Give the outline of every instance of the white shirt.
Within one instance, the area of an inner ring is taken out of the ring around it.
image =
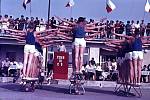
[[[62,51],[66,52],[66,48],[65,45],[59,45],[58,47],[58,51]]]
[[[114,70],[117,70],[117,63],[116,62],[112,62],[112,67],[114,67]]]
[[[96,70],[98,71],[102,71],[102,70],[101,66],[97,66]]]
[[[96,66],[92,65],[87,65],[86,68],[87,72],[90,72],[95,73]]]
[[[135,28],[139,28],[138,29],[140,28],[140,24],[135,24]]]

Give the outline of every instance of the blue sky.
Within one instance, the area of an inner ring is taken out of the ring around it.
[[[112,19],[116,20],[118,19],[126,21],[127,20],[140,20],[144,18],[147,22],[148,21],[150,20],[150,13],[145,13],[145,17],[144,14],[144,8],[146,1],[147,0],[112,0],[116,6],[117,7],[112,13],[108,14],[106,12],[105,8],[106,4],[106,0],[73,0],[75,1],[75,5],[72,10],[72,16],[78,18],[76,17],[83,16],[88,18],[86,19],[93,18],[98,20],[102,17],[106,17],[106,15],[108,19]],[[2,15],[7,14],[15,16],[13,17],[18,17],[23,14],[23,15],[31,17],[30,16],[30,5],[27,6],[27,10],[25,11],[22,6],[22,4],[23,0],[1,0],[2,4],[1,5]],[[51,0],[51,16],[56,15],[63,17],[65,17],[70,18],[71,14],[71,10],[69,8],[65,8],[65,6],[68,1],[69,0]],[[32,4],[31,2],[32,8],[32,16],[37,16],[41,18],[47,19],[48,0],[32,0]]]

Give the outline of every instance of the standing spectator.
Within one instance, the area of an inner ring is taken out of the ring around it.
[[[9,20],[8,18],[9,23],[9,27],[7,28],[12,29],[13,29],[15,25],[14,20],[12,16],[10,16]]]
[[[29,25],[30,22],[28,17],[26,17],[25,22],[25,29],[27,29]]]
[[[111,38],[115,39],[115,36],[113,35],[112,34],[115,30],[115,26],[114,21],[110,21],[110,28],[111,32]]]
[[[95,65],[96,67],[96,63],[93,57],[90,62],[91,62],[91,65]]]
[[[62,41],[59,46],[58,44],[58,51],[61,52],[66,52],[66,48],[64,44],[63,43]]]
[[[38,18],[37,16],[34,22],[36,28],[40,23],[40,22]]]
[[[107,37],[108,38],[110,39],[111,37],[111,30],[109,21],[107,19],[106,25]],[[102,38],[102,37],[101,36],[101,38]]]
[[[107,60],[106,65],[110,72],[111,69],[112,71],[112,63],[109,58],[108,61]]]
[[[18,30],[19,20],[19,18],[16,18],[15,21],[15,29]]]
[[[8,58],[6,58],[3,62],[2,60],[2,65],[4,76],[8,76],[8,69],[10,66],[10,62]]]
[[[138,20],[136,24],[135,23],[135,28],[139,30],[140,28],[140,24]]]
[[[74,22],[74,20],[71,16],[70,21],[70,22]]]
[[[51,55],[50,58],[47,63],[47,77],[50,77],[52,75],[53,71],[53,57]]]
[[[112,68],[110,68],[114,71],[118,70],[117,69],[117,61],[116,63],[115,59],[113,59],[112,64]]]
[[[23,30],[25,25],[25,20],[23,15],[21,15],[21,19],[19,20],[18,29],[19,30]]]
[[[56,28],[55,23],[56,25],[56,21],[54,17],[52,17],[51,20],[51,28],[54,28],[52,29]]]
[[[41,18],[40,23],[40,31],[42,31],[46,29],[46,25],[44,19]]]
[[[2,23],[2,32],[3,30],[5,34],[6,32],[6,31],[8,28],[9,24],[8,19],[8,15],[4,15],[4,17]]]
[[[3,20],[1,14],[0,17],[0,34],[2,30],[2,24]]]
[[[28,27],[29,26],[31,26],[35,28],[34,17],[31,17],[31,21],[30,19]]]
[[[144,36],[146,25],[144,24],[144,20],[142,20],[140,26],[140,32],[142,36]]]
[[[119,34],[123,34],[125,26],[123,22],[121,20],[120,23]]]
[[[119,34],[120,24],[118,20],[117,20],[115,24],[115,33]]]
[[[131,36],[131,28],[130,21],[127,21],[127,23],[125,27],[126,29],[126,35]]]
[[[133,20],[131,22],[131,35],[134,34],[135,28],[135,24]]]
[[[150,36],[150,23],[148,23],[146,27],[146,35],[149,36]]]

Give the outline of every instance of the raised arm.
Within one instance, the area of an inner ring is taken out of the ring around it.
[[[71,25],[75,25],[77,24],[69,21],[67,21],[66,20],[59,18],[61,17],[55,16],[58,20],[65,22]]]

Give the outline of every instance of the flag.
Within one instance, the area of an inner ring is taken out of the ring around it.
[[[73,7],[75,3],[74,4],[74,0],[69,0],[69,1],[66,5],[65,7]]]
[[[146,12],[150,12],[150,4],[148,0],[147,1],[145,5],[145,10]]]
[[[26,5],[32,1],[30,0],[24,0],[23,5],[24,9],[26,9]]]
[[[108,13],[112,12],[116,7],[114,3],[110,0],[107,0],[106,5],[106,9]]]

